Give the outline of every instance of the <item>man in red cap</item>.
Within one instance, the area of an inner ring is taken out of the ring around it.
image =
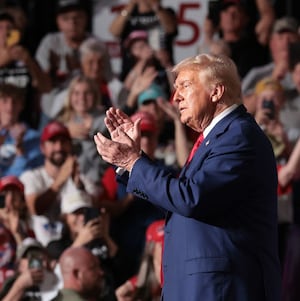
[[[25,195],[26,201],[29,211],[33,216],[33,227],[38,240],[45,245],[52,239],[56,239],[60,237],[61,229],[62,225],[59,221],[60,211],[60,203],[63,195],[67,193],[72,193],[80,190],[87,194],[87,197],[97,197],[97,191],[93,184],[86,179],[79,171],[76,157],[72,155],[72,144],[70,134],[67,128],[62,124],[56,121],[47,124],[41,135],[41,150],[45,157],[44,165],[36,169],[30,170],[23,173],[20,178],[25,187]]]

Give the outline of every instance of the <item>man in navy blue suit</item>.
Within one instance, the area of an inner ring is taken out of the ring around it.
[[[272,148],[267,138],[242,104],[240,80],[234,63],[226,57],[203,54],[184,60],[174,67],[175,79],[174,101],[178,103],[181,121],[204,136],[204,140],[196,151],[193,157],[183,168],[179,176],[165,172],[140,151],[139,119],[134,123],[120,110],[112,108],[107,111],[106,125],[111,135],[111,140],[98,133],[94,138],[99,153],[105,160],[130,172],[126,190],[167,210],[163,263],[164,283],[162,293],[162,300],[171,301],[278,301],[280,297],[280,267],[277,251],[277,179],[276,166]]]

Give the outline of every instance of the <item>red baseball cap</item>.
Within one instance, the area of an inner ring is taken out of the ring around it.
[[[146,241],[149,242],[151,241],[156,242],[163,242],[164,236],[164,232],[165,220],[158,220],[149,225],[146,231]]]
[[[140,111],[138,112],[137,112],[131,116],[131,119],[134,123],[137,119],[141,119],[140,126],[141,132],[150,132],[155,133],[157,130],[157,128],[155,120],[152,114],[149,113],[145,111]]]
[[[64,136],[69,139],[71,139],[70,133],[67,127],[65,126],[61,123],[57,121],[52,121],[44,127],[44,128],[41,135],[41,142],[44,142],[56,136]]]
[[[0,192],[1,192],[9,187],[14,187],[18,189],[22,192],[24,192],[24,186],[22,182],[15,176],[13,176],[9,175],[11,176],[6,176],[1,178],[0,181]]]

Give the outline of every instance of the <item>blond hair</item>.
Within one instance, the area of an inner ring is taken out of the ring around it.
[[[203,76],[206,81],[206,86],[208,90],[213,89],[216,85],[220,84],[225,87],[224,100],[230,102],[237,103],[241,103],[241,83],[237,68],[234,62],[228,57],[224,55],[200,54],[195,56],[187,58],[174,66],[173,71],[176,77],[180,71],[187,70],[192,70],[198,72],[199,76]]]
[[[64,123],[70,121],[70,117],[71,118],[74,111],[71,104],[71,97],[76,85],[80,83],[86,83],[89,87],[90,91],[92,92],[94,101],[93,104],[91,111],[97,110],[100,108],[101,102],[101,97],[99,91],[99,89],[94,81],[82,75],[79,75],[72,80],[69,85],[68,91],[64,106],[61,112],[58,117],[58,121],[59,120]]]
[[[257,83],[254,90],[256,94],[260,94],[263,91],[269,89],[267,90],[272,90],[276,92],[283,93],[284,91],[280,81],[270,77],[266,77],[257,82]]]

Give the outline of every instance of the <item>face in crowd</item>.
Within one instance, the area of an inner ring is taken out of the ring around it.
[[[17,122],[20,114],[23,108],[23,99],[19,97],[16,93],[2,93],[0,90],[0,118],[2,126],[8,126],[12,125]]]
[[[96,89],[92,83],[85,80],[79,80],[72,84],[70,88],[69,103],[70,110],[80,115],[89,112],[92,108],[96,106],[97,98],[97,93]]]
[[[66,159],[72,152],[72,145],[71,140],[67,138],[63,135],[57,135],[48,140],[44,141],[41,146],[42,153],[43,153],[46,159],[47,160],[48,160],[54,165],[59,167],[60,166],[64,163]]]
[[[103,76],[103,67],[104,69],[103,62],[103,56],[101,53],[95,52],[90,52],[81,57],[81,68],[84,75],[89,78],[95,80],[101,80]]]
[[[87,17],[86,13],[82,10],[74,10],[70,11],[58,14],[57,19],[56,19],[59,30],[64,33],[65,37],[69,40],[74,41],[81,40],[84,36],[87,24]]]
[[[7,39],[9,36],[12,30],[16,28],[15,27],[12,21],[4,19],[2,20],[0,20],[0,48],[5,48],[7,45]]]

